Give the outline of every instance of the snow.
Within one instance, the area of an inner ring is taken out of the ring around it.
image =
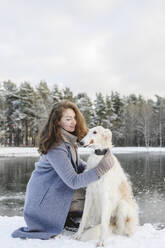
[[[34,157],[38,157],[39,155],[39,154],[36,147],[0,147],[0,157],[4,157],[21,156],[19,157],[24,156],[29,157],[27,156]],[[165,147],[113,147],[112,150],[115,153],[127,153],[144,152],[165,152]],[[78,151],[80,155],[81,154],[86,155],[90,154],[91,150],[92,149],[88,148],[79,147]]]
[[[24,156],[29,157],[27,156],[32,157],[38,157],[39,155],[38,151],[36,150],[39,148],[33,147],[0,147],[0,156],[3,157],[7,157],[11,156],[10,157],[14,156],[19,157]]]
[[[23,217],[17,217],[19,216],[12,217],[0,216],[0,239],[1,247],[6,248],[34,248],[32,247],[39,248],[66,248],[70,247],[75,248],[92,248],[96,247],[96,242],[98,241],[93,240],[84,242],[75,240],[72,238],[72,234],[70,232],[64,231],[63,234],[58,237],[48,240],[26,239],[13,239],[10,234],[16,229],[20,227],[25,225]],[[113,235],[109,237],[104,247],[123,248],[144,248],[148,247],[153,248],[164,248],[165,244],[165,229],[160,230],[156,230],[151,224],[145,224],[139,227],[138,231],[131,237],[120,236],[118,235]]]

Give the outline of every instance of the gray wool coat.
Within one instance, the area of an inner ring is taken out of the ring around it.
[[[77,157],[77,163],[75,163],[72,154],[70,144],[66,142],[61,142],[61,144],[55,148],[48,150],[47,154],[41,156],[39,161],[35,165],[35,169],[32,174],[27,186],[25,203],[24,210],[24,217],[27,227],[22,227],[18,229],[12,233],[12,237],[16,238],[20,237],[21,238],[48,239],[52,236],[59,234],[63,230],[64,226],[70,207],[73,195],[75,189],[78,189],[86,186],[90,183],[98,179],[97,175],[94,168],[88,171],[78,174],[78,171],[83,169],[86,163],[81,160]]]

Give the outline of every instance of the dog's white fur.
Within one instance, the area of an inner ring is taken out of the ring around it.
[[[97,181],[92,183],[87,186],[85,204],[82,218],[78,232],[74,235],[76,239],[84,240],[95,239],[99,239],[98,246],[104,246],[105,240],[113,233],[130,236],[134,233],[138,225],[138,207],[135,200],[133,196],[132,189],[126,175],[121,167],[119,162],[116,157],[112,153],[112,135],[111,131],[100,126],[98,126],[89,130],[88,134],[84,137],[82,141],[84,144],[84,146],[89,146],[97,148],[109,148],[111,152],[111,160],[114,164],[113,168],[109,169],[111,170],[103,176]],[[88,170],[96,166],[103,156],[101,155],[97,155],[93,152],[89,157],[87,164],[87,170]]]

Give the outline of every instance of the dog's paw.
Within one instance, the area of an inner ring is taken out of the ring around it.
[[[99,247],[104,247],[104,241],[101,240],[97,242],[96,246]]]
[[[76,240],[80,240],[81,238],[81,233],[77,233],[79,232],[76,233],[71,237]]]

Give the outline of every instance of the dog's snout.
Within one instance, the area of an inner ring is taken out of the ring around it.
[[[82,141],[80,141],[80,145],[83,146],[84,144],[84,142]]]

